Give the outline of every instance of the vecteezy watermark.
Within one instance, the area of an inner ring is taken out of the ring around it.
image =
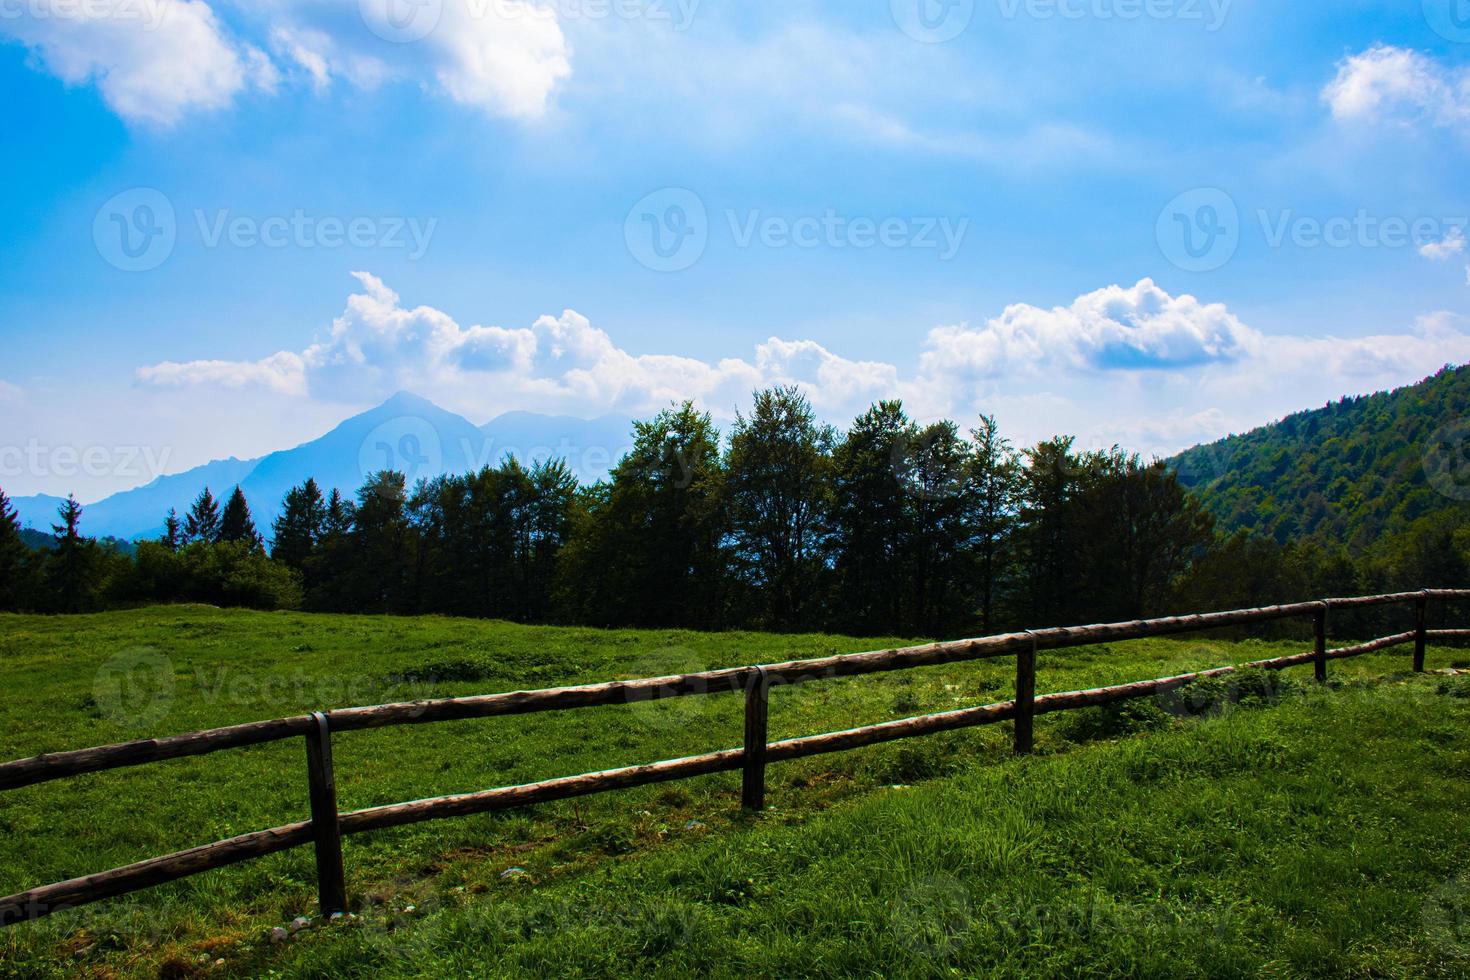
[[[701,197],[686,188],[664,188],[649,194],[635,204],[625,219],[624,236],[627,247],[637,262],[654,271],[675,272],[689,268],[701,258],[708,244],[709,223],[706,209]]]
[[[693,23],[701,0],[462,0],[464,15],[472,21],[491,20],[502,22],[531,19],[559,22],[575,21],[638,20],[667,24],[677,31],[684,31]],[[378,37],[391,43],[413,43],[424,39],[441,26],[444,10],[444,0],[359,0],[359,13],[364,24]]]
[[[1470,501],[1470,419],[1457,419],[1443,425],[1430,435],[1423,446],[1422,465],[1431,488],[1446,498],[1459,501]]]
[[[134,647],[117,654],[104,663],[94,675],[93,700],[101,715],[115,724],[126,727],[141,728],[156,724],[168,714],[174,700],[175,682],[173,663],[166,655],[151,647]]]
[[[1204,272],[1220,269],[1233,258],[1248,232],[1259,233],[1261,243],[1272,249],[1388,249],[1423,248],[1458,237],[1470,223],[1470,216],[1423,216],[1379,215],[1362,208],[1349,215],[1320,216],[1300,214],[1292,209],[1256,209],[1254,230],[1242,219],[1235,200],[1223,190],[1211,187],[1188,190],[1171,200],[1159,214],[1154,232],[1162,254],[1183,271]]]
[[[443,14],[443,0],[359,0],[359,15],[368,29],[382,39],[391,43],[411,43],[422,40],[435,30]]]
[[[845,215],[830,207],[818,215],[770,215],[759,209],[723,211],[724,227],[735,248],[867,250],[872,248],[934,250],[941,261],[951,260],[958,252],[970,227],[969,217],[889,216],[880,218]],[[663,272],[681,271],[694,265],[705,253],[713,228],[702,199],[686,188],[667,188],[643,197],[630,211],[625,221],[624,238],[631,255],[646,268]]]
[[[1165,258],[1183,271],[1204,272],[1221,268],[1234,256],[1241,240],[1239,211],[1232,197],[1219,188],[1197,188],[1180,194],[1168,203],[1160,213],[1156,223],[1156,239]]]
[[[1165,20],[1201,23],[1207,31],[1217,31],[1224,26],[1233,0],[996,0],[1002,17],[1010,21],[1022,17],[1037,20],[1087,20],[1110,21]]]
[[[900,894],[891,914],[891,926],[898,940],[911,951],[923,956],[943,959],[960,950],[974,921],[971,896],[968,888],[957,880],[944,874],[923,879],[909,886]]]
[[[297,208],[289,215],[258,216],[235,214],[229,209],[210,211],[196,209],[193,213],[202,244],[211,249],[226,245],[242,249],[261,247],[273,249],[330,249],[343,248],[405,250],[409,260],[417,260],[425,254],[438,224],[438,218],[354,216],[349,218],[311,215]]]
[[[444,469],[442,440],[436,427],[427,420],[416,416],[399,416],[379,424],[361,442],[358,455],[359,473],[364,480],[381,471],[395,471],[404,474],[406,485],[411,488],[417,480],[439,475]]]
[[[147,480],[165,474],[172,447],[157,448],[149,446],[50,446],[33,438],[23,445],[0,445],[0,477],[126,477]]]
[[[203,248],[332,249],[342,248],[400,250],[412,261],[426,254],[439,219],[407,216],[360,216],[315,215],[298,208],[288,214],[246,215],[226,209],[194,209],[192,226]],[[180,223],[171,199],[154,188],[134,188],[115,195],[100,207],[93,220],[93,240],[99,255],[112,266],[126,272],[145,272],[161,266],[172,254],[179,239]]]
[[[142,272],[156,268],[169,258],[175,246],[177,234],[176,215],[171,201],[158,190],[151,188],[133,188],[113,196],[98,209],[93,224],[93,240],[99,254],[108,263],[125,272]]]
[[[163,23],[173,6],[173,0],[0,0],[0,20],[65,20],[87,22],[112,21],[140,22],[144,31],[156,30]]]
[[[1426,898],[1421,908],[1421,922],[1432,944],[1444,954],[1457,959],[1470,958],[1470,874],[1463,874],[1444,883]]]
[[[954,39],[965,31],[973,18],[975,9],[975,0],[890,0],[890,8],[895,24],[908,36],[922,43],[940,43]]]
[[[1456,43],[1470,43],[1470,0],[1422,0],[1422,9],[1426,21],[1435,32],[1446,39]]]

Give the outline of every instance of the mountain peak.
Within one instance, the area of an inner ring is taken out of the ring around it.
[[[398,411],[431,409],[435,411],[445,411],[433,402],[422,396],[406,390],[399,390],[380,405],[377,409],[389,409]]]

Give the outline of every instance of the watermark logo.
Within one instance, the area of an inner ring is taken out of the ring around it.
[[[891,12],[895,23],[906,35],[922,43],[942,43],[956,38],[966,30],[974,16],[975,0],[890,0]]]
[[[1238,208],[1230,195],[1217,188],[1197,188],[1183,193],[1171,200],[1160,213],[1156,225],[1156,239],[1165,258],[1182,270],[1192,272],[1207,272],[1221,268],[1233,257],[1240,244],[1240,222]]]
[[[369,30],[383,40],[392,43],[412,43],[422,40],[438,27],[443,11],[443,0],[359,0],[359,15]]]
[[[1421,919],[1424,929],[1433,945],[1447,955],[1456,958],[1470,958],[1470,872],[1446,882],[1427,897],[1421,908]]]
[[[177,235],[176,215],[171,201],[161,192],[152,188],[134,188],[122,192],[109,199],[96,213],[93,226],[93,240],[99,255],[112,266],[124,272],[142,272],[156,268],[169,258],[175,246]]]
[[[959,880],[943,875],[926,878],[905,888],[895,904],[891,918],[891,927],[901,943],[915,953],[928,957],[945,958],[959,951],[964,945],[973,920],[972,902],[970,892]]]
[[[1431,488],[1446,498],[1459,501],[1470,501],[1470,419],[1458,419],[1441,426],[1426,441],[1422,458],[1423,468]]]
[[[1233,0],[998,0],[1001,16],[1010,21],[1022,15],[1032,20],[1055,20],[1135,21],[1144,19],[1162,21],[1199,22],[1210,32],[1219,31],[1224,25]]]
[[[174,668],[171,659],[152,647],[134,647],[113,656],[95,673],[93,685],[93,700],[102,716],[117,725],[135,728],[149,727],[163,720],[172,708],[175,690]]]
[[[140,24],[143,31],[155,31],[160,27],[172,9],[172,0],[0,0],[0,21],[25,19],[36,21],[52,20],[133,22]]]
[[[701,198],[692,191],[682,188],[664,188],[642,198],[629,212],[625,221],[625,241],[630,252],[638,262],[653,271],[674,272],[691,268],[702,256],[708,243],[709,225],[706,208]]]
[[[1470,0],[1421,0],[1424,17],[1431,28],[1442,37],[1456,43],[1470,43]]]
[[[360,446],[358,460],[360,475],[365,479],[380,471],[390,470],[404,474],[406,485],[411,488],[419,478],[430,478],[443,472],[443,453],[441,440],[437,429],[425,419],[414,416],[400,416],[379,424],[365,437]]]
[[[717,706],[714,698],[708,696],[711,689],[703,682],[696,683],[694,694],[676,695],[680,688],[671,681],[646,690],[627,692],[627,700],[641,723],[650,728],[663,731],[690,731],[703,726]],[[681,646],[670,646],[650,651],[628,668],[629,680],[668,678],[705,671],[705,664],[691,649]]]

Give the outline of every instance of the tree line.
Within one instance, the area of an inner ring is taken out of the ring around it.
[[[806,398],[794,387],[763,390],[725,435],[689,402],[635,424],[633,446],[605,480],[584,488],[559,459],[527,466],[512,457],[471,474],[442,476],[409,485],[401,472],[375,472],[350,500],[309,480],[288,492],[266,543],[238,486],[222,506],[207,488],[181,518],[170,511],[160,540],[139,542],[130,558],[80,535],[81,508],[71,499],[61,508],[52,546],[39,552],[21,545],[13,510],[0,492],[0,608],[74,612],[120,604],[179,601],[355,613],[440,614],[607,626],[828,630],[859,634],[946,636],[1224,608],[1389,588],[1466,583],[1465,536],[1453,528],[1423,528],[1368,561],[1316,543],[1298,545],[1218,531],[1213,519],[1166,465],[1115,449],[1082,452],[1068,436],[1016,449],[987,416],[965,431],[952,420],[920,426],[897,401],[880,401],[842,432],[819,422]],[[1371,610],[1342,628],[1376,629]]]

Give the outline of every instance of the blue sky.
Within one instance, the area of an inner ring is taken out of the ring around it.
[[[1018,442],[1062,432],[1160,454],[1354,392],[1411,382],[1446,362],[1470,361],[1470,273],[1462,228],[1470,215],[1470,5],[1463,0],[1303,3],[1210,0],[914,0],[736,4],[702,0],[403,0],[0,0],[3,223],[0,227],[0,485],[13,494],[75,491],[85,501],[151,477],[114,462],[141,446],[163,471],[294,444],[406,387],[480,422],[506,410],[644,414],[687,396],[728,420],[759,384],[800,382],[824,416],[842,423],[875,398],[901,396],[916,417],[994,415]]]

